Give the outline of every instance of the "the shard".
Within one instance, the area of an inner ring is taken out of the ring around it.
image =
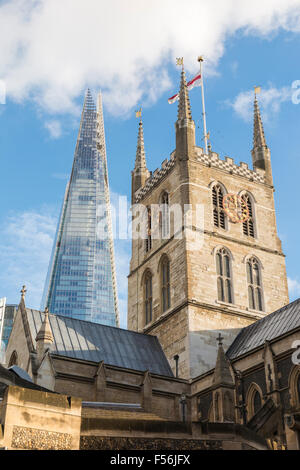
[[[42,304],[43,308],[47,307],[51,313],[57,314],[108,325],[118,326],[118,308],[111,219],[104,125],[101,94],[98,95],[97,108],[88,89],[85,98],[70,180],[67,186],[59,221],[46,280]]]

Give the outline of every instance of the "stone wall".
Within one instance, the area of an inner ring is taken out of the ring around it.
[[[49,449],[54,450],[64,450],[79,449],[79,442],[81,418],[81,399],[50,393],[37,391],[14,386],[9,386],[6,391],[1,408],[1,423],[4,430],[2,439],[1,446],[8,449],[41,450]]]

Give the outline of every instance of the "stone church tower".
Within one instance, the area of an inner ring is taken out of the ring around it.
[[[208,154],[195,145],[195,125],[192,117],[184,69],[182,69],[177,121],[175,125],[176,137],[176,149],[160,168],[151,173],[147,169],[145,154],[142,121],[139,125],[139,134],[135,166],[132,175],[132,208],[133,224],[132,255],[128,280],[128,329],[157,335],[175,374],[185,378],[195,377],[215,366],[217,354],[216,338],[220,332],[224,338],[224,349],[228,347],[241,328],[248,325],[281,307],[289,302],[284,254],[277,234],[270,152],[266,142],[258,103],[255,95],[254,109],[253,170],[245,163],[235,164],[232,158],[227,157],[223,160],[209,148]],[[243,220],[241,212],[247,214]]]

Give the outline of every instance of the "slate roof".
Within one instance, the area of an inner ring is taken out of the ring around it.
[[[173,377],[173,373],[166,357],[156,336],[152,336],[123,329],[90,322],[59,315],[49,314],[49,320],[54,340],[52,347],[51,353],[62,356],[95,362],[104,361],[105,364],[142,371],[148,370],[153,373],[171,377]],[[34,348],[36,344],[35,338],[41,326],[43,314],[39,311],[26,308],[27,316]]]
[[[300,327],[300,299],[295,301],[272,313],[250,325],[242,329],[228,349],[226,353],[227,357],[233,359],[254,349],[264,344],[266,340],[272,340],[288,332]]]
[[[49,390],[32,382],[21,377],[17,374],[11,369],[6,368],[0,364],[0,398],[3,398],[6,389],[9,385],[13,385],[34,390],[44,391],[49,392]],[[54,392],[51,391],[51,393],[56,393]]]

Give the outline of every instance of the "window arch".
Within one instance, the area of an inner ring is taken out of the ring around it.
[[[10,367],[14,365],[18,365],[18,355],[16,351],[14,350],[10,357],[9,364],[8,362],[8,367]]]
[[[215,184],[212,189],[212,196],[213,212],[213,216],[214,226],[221,228],[226,229],[225,213],[223,209],[223,202],[224,192],[222,188],[219,184]]]
[[[250,196],[250,195],[246,193],[241,196],[242,199],[245,203],[248,209],[249,213],[249,218],[244,222],[243,223],[243,231],[244,235],[254,238],[255,238],[254,216],[254,214],[253,203]]]
[[[248,289],[249,303],[249,307],[254,310],[263,311],[263,300],[262,279],[260,266],[258,261],[255,257],[251,257],[247,262],[246,266],[247,272]]]
[[[147,252],[151,250],[152,246],[152,232],[151,234],[152,226],[152,220],[151,207],[147,207],[146,210],[146,230],[145,251]]]
[[[248,391],[247,398],[248,421],[260,410],[263,405],[262,393],[260,389],[257,384],[253,383],[252,383]]]
[[[170,308],[170,275],[170,262],[167,256],[164,256],[161,262],[161,298],[162,312],[164,312]]]
[[[290,373],[289,380],[289,392],[291,403],[291,405],[293,409],[299,409],[300,407],[300,369],[298,365],[297,365],[292,368],[292,369]]]
[[[150,271],[147,271],[145,275],[144,282],[144,305],[145,321],[145,325],[146,325],[152,321],[152,275]]]
[[[217,275],[217,280],[218,300],[229,303],[233,303],[232,272],[230,255],[228,249],[222,248],[217,251],[216,257]]]
[[[169,195],[166,191],[162,194],[160,204],[160,226],[161,238],[164,239],[168,239],[170,236],[170,221],[169,200]]]

